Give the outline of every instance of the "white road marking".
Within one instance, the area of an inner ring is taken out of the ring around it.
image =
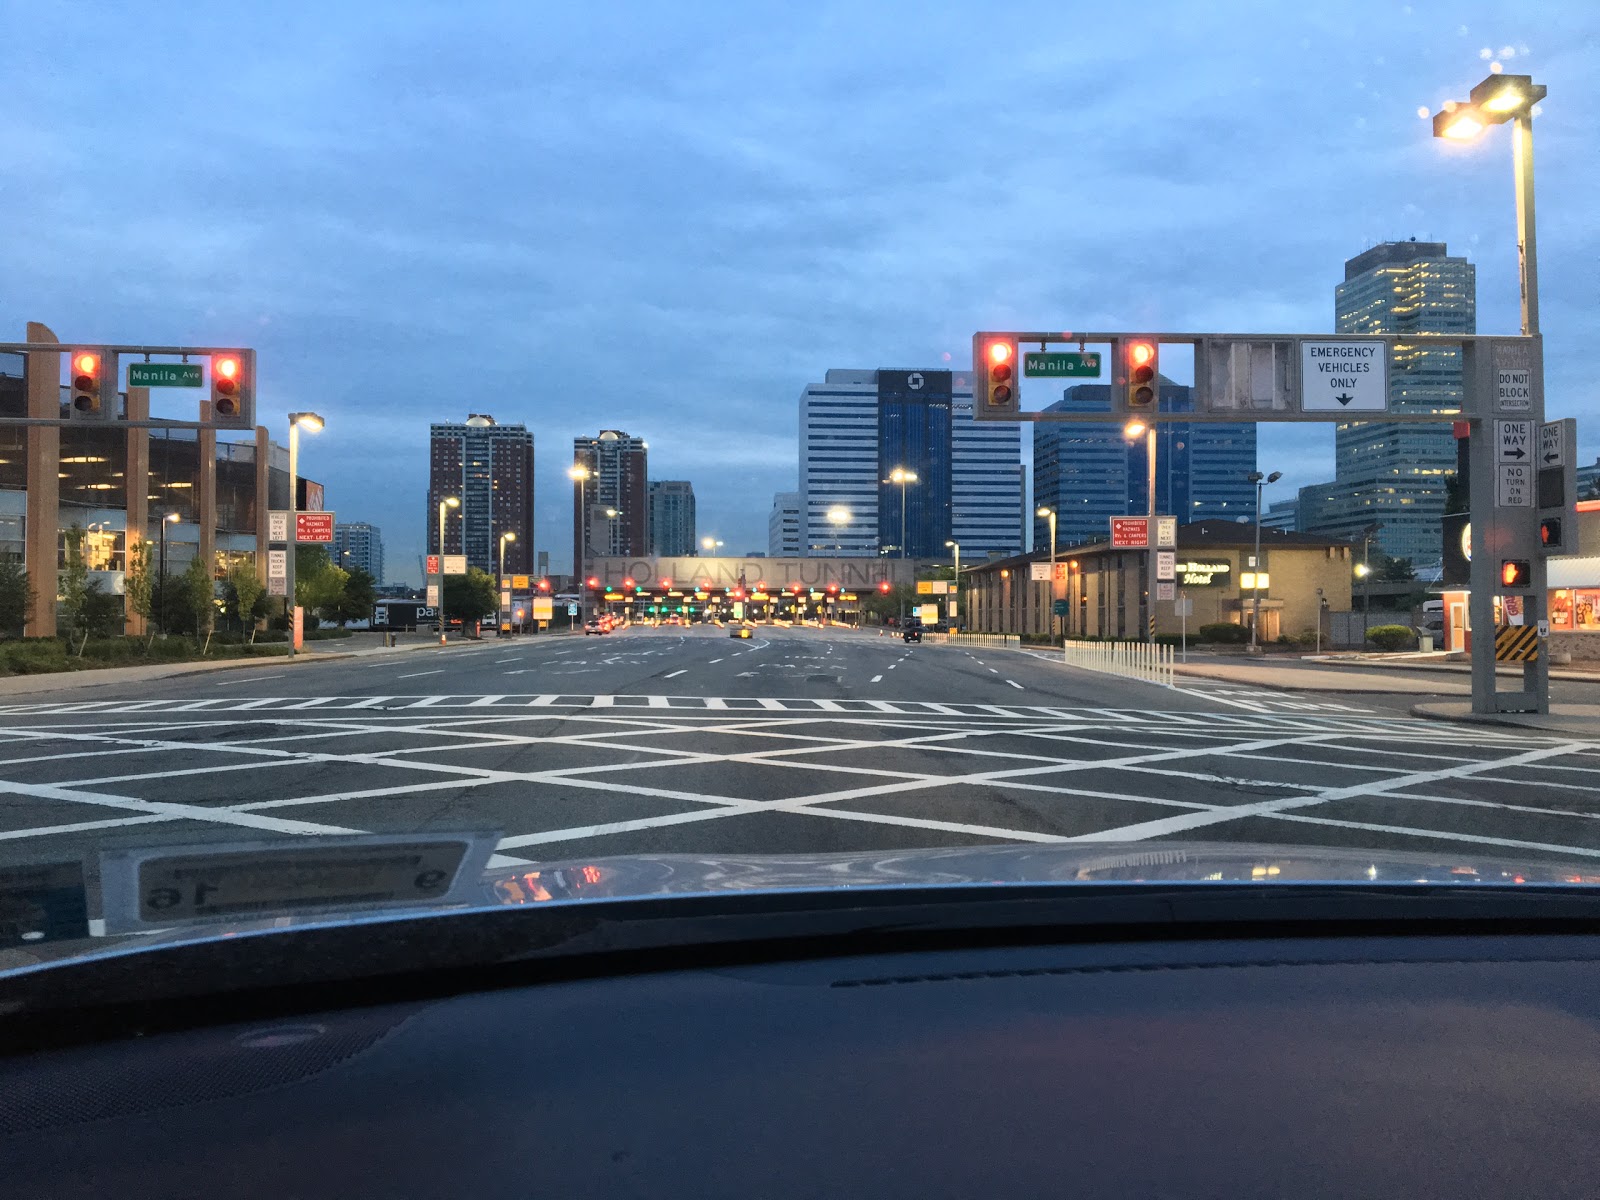
[[[438,669],[434,670],[407,674],[396,677],[398,679],[403,679],[420,677],[434,674],[443,673],[443,669]]]
[[[664,679],[671,679],[686,673],[686,669],[680,669],[663,676]]]
[[[708,661],[708,665],[719,663],[724,660],[720,657]]]
[[[872,677],[870,681],[872,683],[877,683],[881,682],[884,676],[881,673]]]
[[[497,660],[495,660],[495,665],[516,661],[518,660],[517,656],[513,656]]]
[[[1025,690],[1021,685],[1012,680],[1008,679],[1004,681],[1011,686],[1020,690]]]
[[[284,677],[285,673],[279,673],[266,675],[250,674],[246,676],[222,681],[212,686],[227,686],[242,682],[257,682]]]

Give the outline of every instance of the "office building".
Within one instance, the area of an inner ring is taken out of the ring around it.
[[[793,558],[801,556],[800,513],[800,493],[796,491],[775,492],[768,522],[768,542],[767,553],[773,557]]]
[[[574,464],[585,476],[573,482],[574,524],[574,560],[577,574],[583,574],[582,562],[597,556],[646,556],[649,548],[649,502],[647,482],[648,447],[644,439],[616,430],[604,430],[593,436],[574,438]]]
[[[1292,532],[1298,530],[1299,524],[1300,504],[1298,496],[1274,501],[1267,505],[1261,519],[1262,527]]]
[[[1020,458],[1020,426],[1005,423],[979,424],[973,421],[970,378],[947,370],[830,370],[822,383],[807,385],[800,398],[799,532],[802,555],[946,557],[946,542],[959,541],[964,555],[1014,552],[1022,541],[1025,479]],[[895,471],[914,473],[914,481],[895,483]]]
[[[1034,504],[1054,509],[1057,514],[1057,542],[1061,546],[1097,542],[1108,537],[1110,517],[1148,513],[1148,475],[1146,438],[1125,438],[1122,421],[1036,424],[1034,431]],[[1256,429],[1253,423],[1172,422],[1156,423],[1156,505],[1157,513],[1175,515],[1181,523],[1203,520],[1254,520],[1255,488],[1246,477],[1256,469]],[[1046,411],[1101,413],[1110,412],[1110,385],[1084,384],[1065,389],[1063,397]],[[1158,399],[1162,412],[1193,412],[1193,390],[1161,377]],[[1034,517],[1034,546],[1048,550],[1048,520]]]
[[[648,495],[649,541],[654,555],[676,557],[696,554],[696,508],[693,487],[689,481],[649,481],[647,487]]]
[[[380,528],[364,522],[336,523],[334,541],[329,551],[334,563],[347,570],[358,569],[366,571],[379,584],[384,583],[384,551]]]
[[[1600,458],[1595,463],[1587,466],[1576,468],[1575,479],[1578,498],[1584,500],[1600,499]]]
[[[465,554],[468,566],[493,574],[499,568],[499,538],[511,532],[516,538],[506,546],[505,565],[507,572],[526,573],[532,560],[534,521],[534,436],[522,425],[499,425],[491,415],[473,414],[464,422],[432,424],[430,440],[430,482],[425,516],[428,553],[439,553],[439,503],[449,497],[458,498],[459,506],[446,509],[442,554]]]
[[[1301,489],[1301,529],[1356,541],[1373,528],[1378,546],[1389,556],[1409,558],[1419,566],[1439,562],[1447,480],[1456,470],[1457,450],[1449,420],[1431,424],[1342,421],[1335,426],[1335,480]],[[1335,289],[1336,330],[1345,334],[1475,333],[1475,268],[1463,257],[1449,257],[1445,243],[1410,241],[1382,243],[1345,262],[1345,278]],[[1459,409],[1462,397],[1461,351],[1459,345],[1432,346],[1395,342],[1391,353],[1390,410],[1448,414]]]

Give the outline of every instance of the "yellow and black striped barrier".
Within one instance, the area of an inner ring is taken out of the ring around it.
[[[1495,642],[1495,661],[1529,662],[1537,659],[1539,651],[1537,628],[1533,626],[1520,626],[1502,625],[1496,627]]]

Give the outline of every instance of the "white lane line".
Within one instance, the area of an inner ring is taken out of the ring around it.
[[[251,675],[246,678],[237,678],[223,681],[212,686],[227,686],[238,683],[245,682],[256,682],[284,677],[284,673],[275,673],[267,675]]]
[[[137,798],[52,785],[39,785],[8,781],[3,785],[7,793],[42,799],[54,800],[122,810],[143,815],[157,815],[172,819],[187,819],[207,823],[235,825],[284,834],[350,834],[366,832],[358,829],[271,817],[224,808],[143,800]]]
[[[407,674],[396,677],[398,679],[406,679],[441,673],[443,673],[443,669],[438,669],[434,670]]]
[[[872,683],[876,683],[881,682],[883,678],[883,674],[878,674],[873,677],[870,681]]]
[[[686,669],[681,669],[662,676],[665,679],[670,679],[686,673]]]
[[[505,663],[519,660],[517,656],[513,656],[494,661],[494,665],[504,664]]]
[[[1004,681],[1011,686],[1020,690],[1025,690],[1021,685],[1012,680],[1008,679]]]
[[[992,668],[986,668],[992,673],[998,673],[998,669],[990,667]]]
[[[719,663],[724,660],[720,657],[708,661],[708,665]]]

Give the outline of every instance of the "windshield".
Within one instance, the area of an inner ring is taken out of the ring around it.
[[[8,62],[0,466],[0,968],[165,933],[391,909],[527,905],[622,894],[952,881],[1569,882],[1600,879],[1600,460],[1590,383],[1592,108],[1599,13],[1580,6],[1260,6],[1159,3],[1127,7],[450,8],[187,8],[158,30],[131,10],[80,22],[19,12]]]

